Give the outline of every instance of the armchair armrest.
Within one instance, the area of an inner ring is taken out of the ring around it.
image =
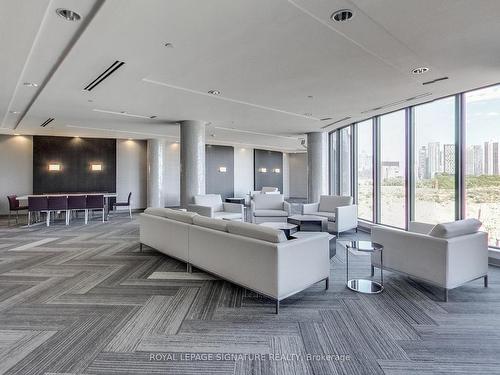
[[[313,214],[319,211],[319,202],[317,202],[315,203],[303,204],[302,210],[302,214]]]
[[[213,217],[213,207],[209,206],[205,206],[193,204],[189,204],[188,207],[188,211],[195,212],[203,216],[209,217]]]
[[[423,234],[427,234],[431,231],[434,226],[433,224],[423,223],[422,222],[410,221],[408,225],[408,231],[410,232]]]
[[[283,207],[284,211],[287,211],[289,217],[291,214],[291,204],[288,202],[284,201],[283,203]]]
[[[223,207],[225,212],[241,213],[243,216],[244,207],[242,204],[234,203],[223,203]]]
[[[348,205],[346,206],[342,206],[336,207],[335,212],[335,219],[337,230],[337,232],[341,232],[355,228],[357,228],[358,224],[358,205]]]

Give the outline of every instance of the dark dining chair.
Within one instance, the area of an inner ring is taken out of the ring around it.
[[[19,200],[17,200],[17,195],[10,195],[8,196],[7,196],[9,204],[9,205],[8,226],[10,226],[11,213],[14,212],[16,213],[16,224],[18,224],[19,215],[19,211],[21,211],[28,210],[28,206],[20,206]]]
[[[131,207],[131,200],[132,192],[129,192],[128,197],[126,202],[117,202],[113,203],[113,208],[116,212],[116,208],[119,207],[128,207],[129,213],[130,218],[132,218]]]
[[[71,213],[75,212],[76,213],[79,211],[84,211],[85,217],[85,224],[87,224],[88,220],[88,213],[86,203],[86,195],[72,195],[68,196],[68,210],[70,211],[69,220],[71,220]]]
[[[51,216],[52,213],[63,212],[65,213],[65,222],[67,226],[69,224],[68,205],[68,197],[64,195],[59,195],[57,196],[48,196],[48,213],[47,226],[51,225],[50,224]]]
[[[97,195],[87,195],[86,200],[86,208],[90,213],[92,218],[92,214],[94,210],[102,210],[102,222],[106,221],[105,220],[104,195],[100,194],[95,194]]]
[[[48,198],[45,196],[29,196],[28,199],[28,227],[31,223],[31,214],[38,215],[43,212],[46,212],[48,217]]]

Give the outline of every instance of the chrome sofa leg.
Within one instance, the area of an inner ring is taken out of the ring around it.
[[[375,268],[372,264],[371,266],[371,277],[373,277],[374,276]]]
[[[276,300],[275,305],[275,314],[279,314],[280,301],[278,300]]]
[[[192,273],[192,265],[189,263],[187,263],[187,271],[188,273]]]
[[[328,276],[325,280],[325,290],[328,290],[329,288],[329,278]]]
[[[444,302],[448,302],[448,295],[449,289],[445,288],[444,291]]]
[[[488,286],[488,275],[485,275],[484,278],[484,287],[487,288]]]
[[[140,252],[144,251],[143,250],[143,245],[144,244],[140,243]]]

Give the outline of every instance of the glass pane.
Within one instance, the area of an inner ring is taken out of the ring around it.
[[[380,207],[380,223],[403,228],[405,227],[405,111],[401,110],[380,117],[380,153],[381,157],[380,174],[380,194],[381,198]]]
[[[455,181],[456,177],[455,166],[455,98],[451,97],[415,107],[414,111],[415,121],[415,152],[414,159],[415,201],[414,211],[415,215],[415,221],[430,223],[449,222],[455,220]]]
[[[500,247],[500,161],[499,157],[500,129],[500,86],[494,86],[465,94],[466,128],[465,182],[466,186],[466,217],[478,219],[483,222],[483,229],[489,233],[489,242],[490,246]]]
[[[341,175],[340,182],[340,195],[344,195],[349,196],[351,195],[351,142],[352,132],[350,126],[340,130],[340,171]]]
[[[338,184],[337,177],[337,139],[337,132],[333,132],[329,134],[330,138],[330,153],[329,157],[330,163],[330,192],[332,195],[336,195],[338,190],[337,188]]]
[[[372,221],[373,217],[373,167],[372,163],[373,155],[373,134],[372,119],[365,121],[357,124],[358,143],[357,147],[358,179],[358,216],[365,220]]]

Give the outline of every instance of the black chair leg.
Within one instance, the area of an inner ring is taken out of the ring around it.
[[[488,275],[484,276],[484,287],[487,288],[488,286]]]

